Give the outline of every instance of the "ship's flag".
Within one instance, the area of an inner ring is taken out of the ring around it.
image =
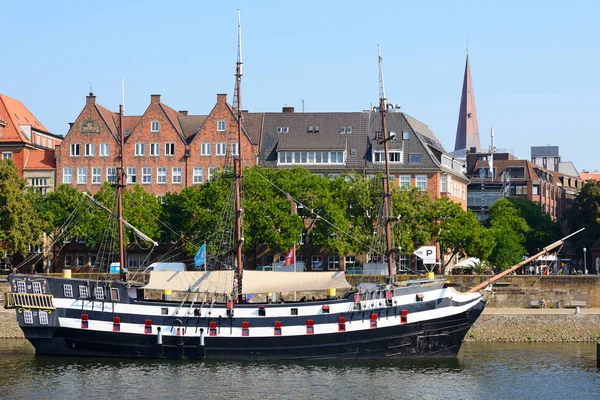
[[[206,263],[206,244],[203,244],[198,250],[194,258],[196,268],[199,268]]]
[[[295,264],[295,246],[293,246],[288,252],[285,258],[284,265],[284,266],[293,265]]]

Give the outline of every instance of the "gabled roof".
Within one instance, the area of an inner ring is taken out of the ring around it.
[[[179,114],[177,117],[179,123],[182,129],[183,134],[188,142],[195,136],[203,125],[207,118],[207,115],[185,115]]]
[[[47,130],[39,121],[19,100],[0,94],[0,119],[7,123],[2,132],[2,136],[0,138],[3,142],[22,142],[31,143],[31,140],[26,138],[19,127],[19,125],[31,125],[32,128],[40,131],[47,132]]]
[[[160,102],[160,107],[162,108],[170,122],[184,143],[187,143],[187,141],[178,118],[181,114],[177,111],[167,106]]]
[[[118,141],[119,136],[118,123],[118,113],[111,112],[111,111],[103,107],[98,104],[94,104],[94,106],[101,117],[104,121],[114,139]]]
[[[56,163],[55,154],[54,150],[40,150],[36,149],[30,151],[25,161],[23,169],[26,170],[52,170],[56,168]]]

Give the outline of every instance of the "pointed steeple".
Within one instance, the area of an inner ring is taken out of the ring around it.
[[[473,147],[479,150],[481,148],[474,94],[471,76],[469,60],[467,52],[465,70],[459,114],[455,146],[455,151],[466,149],[468,150]]]

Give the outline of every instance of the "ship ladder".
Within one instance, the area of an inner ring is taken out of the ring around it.
[[[55,308],[53,301],[53,295],[43,294],[17,293],[12,292],[8,292],[4,294],[5,298],[5,309],[21,307],[32,309],[49,309],[54,310]]]

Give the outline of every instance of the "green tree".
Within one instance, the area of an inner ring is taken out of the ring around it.
[[[503,270],[520,262],[526,253],[525,243],[526,239],[526,235],[530,229],[525,219],[521,217],[519,210],[507,199],[498,199],[489,209],[490,216],[488,220],[489,228],[492,232],[496,240],[496,244],[490,258],[490,262],[499,269]]]
[[[17,169],[12,160],[4,159],[0,161],[0,257],[4,257],[8,254],[19,254],[23,255],[27,254],[29,245],[35,244],[39,243],[42,231],[40,218],[31,204],[27,199],[25,193],[26,181],[20,177]]]
[[[526,236],[525,246],[528,254],[531,255],[538,253],[544,247],[559,240],[562,236],[562,230],[559,223],[552,220],[549,215],[544,213],[540,205],[531,201],[512,198],[509,198],[513,205],[519,210],[521,215],[525,220],[530,228]]]
[[[583,258],[582,253],[582,248],[590,249],[595,242],[600,236],[600,182],[592,180],[588,180],[584,185],[574,200],[571,208],[567,214],[567,224],[571,233],[585,227],[585,230],[572,238],[576,251],[578,257]],[[588,256],[588,264],[592,258]],[[592,267],[591,271],[595,270]]]

